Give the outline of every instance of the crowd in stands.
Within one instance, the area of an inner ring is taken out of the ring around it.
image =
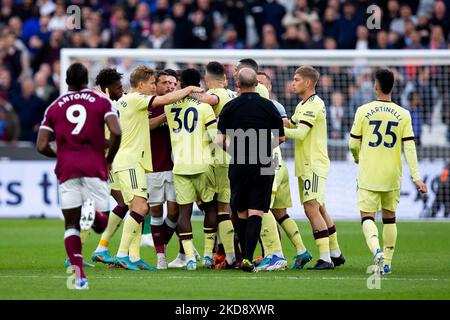
[[[236,49],[374,49],[450,49],[450,0],[371,1],[311,0],[146,0],[89,1],[79,0],[1,0],[0,25],[0,141],[35,141],[38,126],[47,105],[58,96],[60,71],[59,55],[61,48],[195,48]],[[442,102],[441,116],[444,123],[450,123],[450,109],[448,93],[450,70],[448,66],[438,68],[425,66],[411,70],[398,69],[399,84],[395,101],[410,108],[416,133],[419,137],[422,124],[430,124],[432,111],[438,100]],[[338,67],[332,67],[322,71],[319,89],[328,107],[331,139],[343,139],[351,124],[355,108],[373,98],[371,74],[360,74]],[[298,97],[293,97],[287,84],[278,85],[284,92],[275,92],[290,111],[298,102]],[[67,8],[72,5],[79,6],[81,29],[72,29],[76,18],[68,14]],[[379,28],[369,29],[366,21],[371,16],[379,21]],[[378,5],[372,13],[367,13],[366,8],[373,3]]]

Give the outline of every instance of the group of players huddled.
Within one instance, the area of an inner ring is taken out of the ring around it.
[[[237,92],[229,90],[224,66],[215,60],[206,64],[204,80],[207,92],[200,87],[201,75],[197,69],[156,71],[143,65],[138,65],[130,75],[131,90],[125,94],[122,85],[122,75],[112,68],[102,69],[96,78],[96,89],[88,89],[88,70],[80,63],[73,63],[67,71],[66,81],[70,89],[48,107],[39,131],[37,146],[40,153],[57,158],[55,172],[58,178],[62,211],[65,218],[65,245],[70,265],[76,273],[76,289],[88,289],[88,282],[83,270],[82,245],[91,229],[103,234],[91,260],[131,270],[149,270],[173,268],[196,270],[200,259],[203,267],[219,270],[240,268],[245,271],[284,270],[288,264],[282,249],[278,225],[283,229],[297,251],[292,269],[301,269],[313,259],[303,242],[297,224],[286,212],[292,206],[288,171],[278,146],[272,151],[276,167],[269,211],[263,214],[260,235],[263,256],[254,260],[254,246],[245,245],[246,223],[230,207],[231,194],[228,173],[229,158],[225,146],[211,148],[218,140],[218,121],[226,104],[240,94],[240,80],[244,73],[255,76],[254,90],[263,98],[270,99],[271,79],[266,73],[258,71],[258,64],[252,59],[241,59],[236,66],[234,76]],[[421,192],[426,192],[426,187],[420,179],[409,112],[392,102],[390,94],[394,85],[393,73],[385,68],[375,73],[375,88],[377,100],[359,108],[356,114],[349,145],[359,169],[358,182],[358,204],[361,211],[363,232],[380,273],[390,273],[397,235],[395,212],[400,193],[402,141],[413,179]],[[292,89],[302,99],[290,119],[281,103],[271,100],[283,120],[286,139],[295,139],[295,175],[298,179],[300,199],[310,223],[320,256],[316,264],[308,269],[320,270],[331,269],[346,263],[340,250],[333,220],[325,208],[324,191],[330,164],[327,151],[327,123],[325,105],[315,91],[320,72],[309,66],[300,66],[293,76]],[[151,231],[157,256],[156,269],[140,259],[140,247],[143,221],[147,214],[151,214]],[[204,246],[202,259],[194,247],[191,220],[193,202],[204,212]],[[179,254],[168,264],[165,248],[175,232],[179,240]],[[384,248],[380,249],[377,227],[374,223],[375,213],[382,208],[384,228],[383,232]],[[109,242],[122,224],[123,228],[119,247],[115,255],[111,255]],[[118,205],[109,213],[109,193]],[[164,202],[167,214],[164,219]]]

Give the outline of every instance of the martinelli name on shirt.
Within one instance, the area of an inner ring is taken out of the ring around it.
[[[381,107],[376,107],[372,108],[369,112],[367,112],[365,116],[368,120],[369,119],[375,114],[379,112],[385,112],[390,113],[396,118],[400,121],[402,120],[401,115],[394,109],[389,107],[383,106],[379,106]]]

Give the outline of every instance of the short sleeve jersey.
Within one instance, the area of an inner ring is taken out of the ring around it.
[[[315,94],[305,100],[300,102],[297,106],[295,112],[290,121],[297,126],[301,126],[305,125],[311,128],[303,141],[296,139],[294,148],[295,168],[295,176],[309,175],[312,171],[319,176],[326,178],[328,175],[330,164],[327,149],[327,123],[325,105],[321,98]]]
[[[357,139],[361,139],[361,148],[359,157],[358,180],[358,187],[373,191],[390,191],[400,189],[401,182],[402,166],[401,154],[402,148],[402,141],[413,140],[414,136],[411,121],[411,117],[409,111],[390,101],[377,100],[361,106],[357,109],[353,126],[351,130],[351,137]]]
[[[173,173],[181,175],[192,175],[202,173],[207,171],[209,165],[213,163],[210,147],[210,140],[207,131],[209,125],[216,123],[216,117],[211,106],[189,97],[186,97],[176,102],[165,106],[165,111],[169,128],[174,162]]]
[[[71,91],[61,96],[52,103],[46,110],[40,129],[44,129],[52,132],[55,136],[57,148],[57,160],[55,171],[59,182],[62,183],[70,179],[84,177],[96,177],[106,181],[108,177],[107,166],[105,158],[105,133],[104,129],[105,119],[109,116],[118,116],[110,100],[89,89],[85,89],[80,91]]]
[[[209,89],[207,93],[215,95],[219,98],[219,103],[213,106],[212,107],[217,118],[227,102],[235,98],[236,97],[236,93],[228,89],[222,88],[212,88],[214,89]],[[218,147],[213,149],[213,155],[215,164],[218,165],[228,166],[230,159],[229,154],[222,149]]]
[[[122,135],[121,144],[113,163],[113,172],[136,168],[140,164],[146,172],[152,172],[152,161],[150,143],[150,132],[148,116],[148,110],[152,103],[155,97],[133,92],[121,97],[116,104],[120,123],[122,130]]]
[[[213,106],[212,105],[216,117],[218,117],[224,106],[227,102],[236,97],[236,96],[235,92],[225,88],[215,88],[207,90],[207,93],[210,94],[216,95],[219,99],[219,103]]]

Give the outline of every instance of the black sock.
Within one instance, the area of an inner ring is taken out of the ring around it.
[[[262,217],[255,215],[248,217],[247,227],[246,229],[245,240],[245,244],[244,259],[248,259],[249,261],[253,261],[253,255],[260,236],[262,221]]]
[[[236,224],[236,228],[238,236],[239,243],[241,251],[243,254],[245,251],[245,239],[247,223],[247,219],[238,219]]]

